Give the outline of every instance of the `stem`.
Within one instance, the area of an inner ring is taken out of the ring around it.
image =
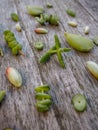
[[[59,49],[61,46],[59,39],[57,35],[54,35],[55,43],[56,48]]]
[[[19,49],[19,54],[23,56],[25,56],[25,54],[20,50]]]
[[[71,48],[59,48],[59,52],[67,52],[71,50]]]
[[[58,56],[58,60],[62,68],[66,67],[65,66],[65,64],[63,60],[63,55],[62,57],[61,52],[58,51],[57,56]]]
[[[51,50],[51,54],[53,54],[57,53],[57,50]]]
[[[55,49],[56,49],[54,45],[51,49],[44,54],[42,56],[39,61],[40,63],[44,63],[49,60],[51,55],[52,55],[51,51]]]

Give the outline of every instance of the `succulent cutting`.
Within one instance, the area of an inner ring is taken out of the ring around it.
[[[93,41],[96,46],[98,46],[98,36],[94,37]]]
[[[86,64],[87,69],[89,70],[92,75],[98,79],[98,64],[97,64],[93,61],[87,61]]]
[[[11,19],[16,22],[20,21],[19,20],[19,18],[17,14],[15,13],[11,13]]]
[[[37,100],[36,105],[36,106],[38,110],[38,111],[43,112],[45,112],[49,110],[52,103],[51,96],[47,93],[50,89],[50,88],[46,83],[45,85],[39,86],[35,88],[36,96],[35,96]]]
[[[62,54],[60,53],[65,52],[67,52],[71,50],[70,48],[61,48],[61,44],[57,35],[54,35],[55,43],[55,45],[46,52],[40,59],[40,63],[44,63],[50,59],[50,58],[53,54],[57,54],[58,60],[62,68],[66,67],[65,66],[65,65]]]
[[[76,14],[73,10],[69,9],[68,10],[67,8],[66,13],[72,17],[75,17],[76,15]]]
[[[27,8],[28,15],[29,14],[33,16],[38,16],[43,13],[44,13],[44,9],[42,7],[38,6],[31,6],[29,5],[25,8]]]
[[[22,50],[22,46],[16,39],[14,33],[9,30],[5,30],[4,33],[4,38],[7,43],[9,48],[11,48],[12,54],[15,55],[21,54],[24,55],[21,50]]]
[[[55,25],[55,26],[59,25],[59,17],[57,15],[49,14],[44,14],[46,13],[42,14],[41,13],[40,17],[36,17],[36,20],[42,25],[50,24],[51,25]]]
[[[94,45],[91,39],[83,37],[83,36],[75,34],[73,34],[65,32],[65,37],[68,44],[73,48],[81,52],[89,52],[94,46]]]
[[[43,42],[39,41],[40,42],[36,42],[34,45],[35,49],[40,50],[42,50],[44,46]]]
[[[7,67],[6,72],[6,76],[10,82],[11,83],[16,87],[18,88],[22,86],[22,77],[20,73],[19,74],[18,70],[12,67]]]
[[[87,102],[85,96],[79,93],[75,95],[72,97],[72,103],[74,107],[74,108],[76,111],[81,112],[85,111],[87,107]]]
[[[36,28],[35,31],[37,34],[47,34],[48,32],[48,30],[44,28]]]

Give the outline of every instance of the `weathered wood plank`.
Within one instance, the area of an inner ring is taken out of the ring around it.
[[[5,101],[1,104],[0,109],[0,116],[1,114],[0,123],[0,130],[6,127],[11,127],[17,130],[78,130],[93,130],[91,129],[98,130],[98,110],[97,112],[98,104],[97,96],[98,90],[97,86],[98,82],[91,74],[89,74],[85,67],[85,62],[88,60],[92,60],[98,63],[97,52],[98,54],[98,49],[96,46],[89,54],[84,54],[77,52],[72,49],[72,51],[68,53],[63,54],[64,60],[66,64],[66,69],[62,69],[59,65],[56,56],[53,56],[49,62],[45,64],[39,64],[38,60],[44,52],[54,45],[54,41],[53,37],[55,33],[58,34],[63,47],[69,47],[65,40],[64,36],[64,32],[66,31],[84,35],[83,29],[86,25],[90,26],[91,31],[88,37],[92,38],[98,34],[98,29],[97,31],[98,24],[97,19],[95,22],[95,18],[91,14],[93,14],[90,8],[92,6],[87,6],[84,1],[81,6],[81,1],[74,0],[70,1],[66,0],[51,0],[53,7],[52,9],[47,9],[45,4],[51,1],[38,0],[25,0],[23,1],[19,0],[15,1],[11,0],[7,1],[5,0],[1,0],[0,3],[1,12],[0,13],[0,17],[2,25],[0,32],[2,33],[3,27],[8,28],[15,32],[16,37],[23,46],[23,50],[26,54],[26,57],[20,56],[16,58],[11,53],[2,37],[4,36],[0,33],[0,44],[3,49],[5,54],[3,59],[1,57],[1,66],[0,73],[1,71],[0,80],[0,89],[4,89],[8,92]],[[49,26],[45,27],[50,31],[47,35],[39,35],[35,34],[34,29],[41,26],[35,21],[35,19],[27,14],[26,7],[28,5],[40,5],[44,7],[46,11],[50,13],[56,14],[60,17],[61,21],[59,27],[53,27]],[[53,99],[53,104],[50,111],[46,114],[42,114],[38,113],[35,107],[34,87],[43,83],[47,83],[50,85],[51,89],[50,93]],[[23,81],[23,86],[21,89],[17,90],[11,87],[10,83],[9,83],[4,74],[7,66],[12,66],[18,69],[22,73]],[[75,112],[71,103],[71,97],[78,92],[83,93],[87,98],[88,104],[87,111],[81,114]],[[10,18],[10,13],[16,11],[20,17],[20,22],[23,29],[22,33],[16,32],[15,28],[15,24]],[[45,47],[43,51],[39,52],[34,49],[34,42],[41,40],[44,42]],[[66,8],[70,8],[76,11],[77,16],[75,19],[70,17],[66,14]],[[78,26],[76,29],[68,26],[66,22],[70,20],[75,20],[78,22]],[[92,13],[90,14],[87,10],[88,10]],[[6,2],[6,8],[4,7]]]
[[[93,1],[89,0],[83,0],[82,2],[79,0],[75,0],[80,3],[83,8],[86,9],[87,12],[90,13],[90,14],[98,23],[98,1],[96,0]]]
[[[26,57],[18,56],[19,57],[12,56],[9,49],[8,49],[7,45],[3,39],[3,35],[1,33],[0,40],[0,45],[3,47],[4,51],[4,56],[5,57],[1,58],[0,77],[0,90],[3,89],[5,89],[7,93],[6,98],[6,99],[2,105],[0,107],[0,128],[1,130],[5,128],[6,127],[11,127],[17,129],[32,129],[34,126],[36,129],[40,129],[40,126],[36,120],[36,118],[38,119],[39,117],[37,111],[36,113],[35,104],[34,87],[42,83],[42,81],[40,75],[40,74],[36,60],[29,45],[28,41],[25,34],[25,32],[23,29],[22,33],[17,33],[15,30],[15,24],[10,18],[11,11],[12,12],[17,11],[14,1],[10,0],[12,1],[0,1],[0,6],[2,7],[0,13],[0,17],[2,25],[5,29],[7,28],[13,31],[15,34],[18,40],[23,46],[23,50],[26,55]],[[16,68],[21,72],[23,79],[23,85],[21,89],[17,90],[12,87],[8,81],[5,76],[5,69],[9,66],[11,66]],[[6,3],[6,7],[5,9],[5,5]]]

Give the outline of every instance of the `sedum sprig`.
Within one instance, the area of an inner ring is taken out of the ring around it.
[[[40,14],[40,17],[36,17],[37,23],[38,21],[41,25],[45,25],[48,24],[58,26],[59,25],[59,21],[60,21],[59,17],[56,15],[50,14],[52,15],[48,14],[44,13],[45,14]]]
[[[35,89],[36,94],[35,98],[37,99],[36,106],[38,110],[38,111],[43,112],[45,112],[49,110],[52,103],[52,99],[50,98],[52,98],[50,94],[48,94],[48,92],[50,89],[50,88],[46,83],[45,85],[39,86],[38,85]]]
[[[7,43],[8,47],[11,48],[12,53],[13,55],[17,55],[20,54],[24,56],[24,53],[20,50],[22,50],[22,46],[17,40],[15,37],[14,33],[9,30],[6,30],[2,33],[4,34],[4,38]]]
[[[40,63],[44,63],[48,61],[53,54],[57,54],[58,59],[59,63],[63,69],[65,66],[65,65],[62,54],[63,52],[67,52],[71,50],[70,48],[61,48],[61,44],[57,35],[54,35],[55,42],[55,46],[54,46],[47,51],[40,59]]]

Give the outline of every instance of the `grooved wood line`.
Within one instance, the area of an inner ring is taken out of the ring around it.
[[[98,63],[98,48],[96,45],[90,53],[82,53],[78,52],[73,49],[67,53],[63,53],[63,57],[66,65],[66,69],[62,69],[58,63],[56,55],[52,56],[50,61],[45,64],[39,64],[39,59],[48,49],[54,45],[54,34],[58,35],[61,42],[61,47],[69,47],[64,37],[64,32],[66,31],[78,34],[84,35],[83,30],[86,25],[90,25],[90,34],[85,37],[94,38],[98,33],[98,0],[50,0],[52,1],[46,0],[0,0],[0,46],[4,52],[4,58],[0,57],[0,90],[6,90],[6,95],[5,99],[0,106],[0,130],[2,130],[5,128],[13,128],[13,130],[98,130],[98,82],[87,70],[85,66],[85,61],[92,60]],[[34,29],[41,26],[36,22],[35,18],[27,14],[26,7],[28,5],[39,5],[43,7],[47,13],[53,14],[57,14],[60,18],[60,25],[57,27],[51,25],[44,27],[49,30],[49,33],[45,35],[41,35],[35,34]],[[44,83],[48,83],[51,89],[50,93],[53,99],[53,103],[50,110],[46,113],[40,113],[36,110],[35,103],[36,103],[34,89],[35,87]],[[17,39],[23,46],[23,51],[26,55],[25,57],[21,56],[13,56],[8,48],[6,43],[3,37],[3,32],[5,29],[9,29],[13,31]],[[12,66],[19,70],[22,75],[23,79],[23,84],[20,89],[16,89],[10,84],[5,75],[5,71],[8,66]],[[72,106],[71,101],[72,96],[77,93],[81,93],[85,95],[88,103],[86,112],[81,113],[77,113]],[[11,20],[10,14],[15,12],[19,15],[20,19],[20,23],[22,27],[22,32],[17,32],[15,28],[16,23]],[[34,43],[39,40],[43,41],[45,46],[43,51],[38,51],[34,49]],[[76,12],[76,18],[72,18],[66,14],[66,10],[68,7]],[[73,28],[67,25],[68,20],[75,20],[78,24],[78,28]],[[54,7],[50,9],[46,8],[46,5],[49,1]]]

